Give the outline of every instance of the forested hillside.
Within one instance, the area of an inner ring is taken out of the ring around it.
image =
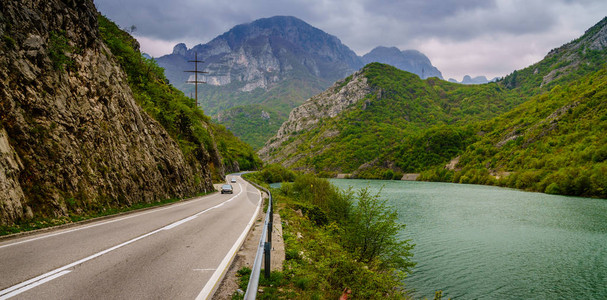
[[[480,140],[467,147],[461,156],[456,170],[446,170],[441,166],[424,173],[422,179],[487,184],[494,184],[549,193],[571,195],[607,197],[607,70],[603,67],[600,71],[587,75],[564,86],[557,85],[550,92],[536,96],[512,111],[490,121],[479,124],[480,131],[485,132]]]
[[[447,162],[451,154],[458,153],[474,139],[474,131],[461,126],[494,117],[511,109],[524,100],[515,93],[496,84],[469,86],[451,83],[434,78],[422,80],[416,75],[380,63],[371,63],[354,75],[338,82],[325,93],[310,99],[307,105],[294,110],[289,121],[284,124],[277,137],[271,140],[261,152],[270,162],[280,162],[292,167],[331,174],[354,172],[356,176],[376,178],[399,177],[398,173],[420,171],[427,166]],[[322,112],[347,100],[352,102],[334,116],[322,116]],[[357,94],[359,98],[348,97],[327,103],[327,99],[335,94]],[[299,118],[300,110],[308,110],[310,106],[316,106],[321,111],[307,114]]]

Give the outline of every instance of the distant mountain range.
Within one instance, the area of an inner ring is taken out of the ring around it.
[[[496,81],[499,80],[499,77],[496,77],[490,80],[489,80],[484,76],[480,76],[472,77],[469,75],[465,75],[462,81],[460,82],[455,79],[451,78],[448,79],[448,81],[453,83],[470,84],[483,84]]]
[[[357,71],[365,64],[372,61],[388,63],[424,78],[435,76],[442,78],[440,71],[434,67],[426,56],[415,50],[400,51],[396,48],[377,47],[363,57],[359,57],[336,37],[326,33],[295,17],[277,16],[257,20],[247,24],[238,25],[207,43],[197,45],[189,50],[184,43],[176,45],[172,53],[155,59],[165,70],[166,76],[173,85],[193,97],[194,88],[192,84],[185,84],[191,74],[183,71],[193,70],[194,64],[187,61],[193,60],[197,52],[198,59],[205,62],[198,67],[209,73],[200,78],[208,84],[198,87],[199,105],[209,114],[213,116],[237,135],[256,148],[260,148],[268,138],[274,134],[293,108],[301,104],[308,98],[321,92],[335,82]]]

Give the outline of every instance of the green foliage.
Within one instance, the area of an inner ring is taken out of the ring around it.
[[[281,115],[270,108],[257,104],[250,104],[231,108],[221,113],[221,124],[229,128],[237,136],[257,150],[261,148],[270,137],[277,132],[281,125],[286,119]]]
[[[295,181],[296,174],[292,171],[278,164],[269,164],[264,167],[261,171],[253,174],[253,177],[258,181],[265,183],[290,182]]]
[[[273,189],[273,197],[283,221],[283,235],[286,257],[282,273],[274,280],[262,287],[264,293],[258,296],[267,298],[300,299],[338,299],[345,290],[350,290],[352,298],[373,299],[405,299],[406,295],[402,288],[402,281],[412,265],[409,251],[412,247],[408,241],[400,241],[399,237],[404,226],[397,224],[396,213],[375,196],[371,196],[364,190],[355,195],[351,192],[342,192],[332,185],[327,180],[304,174],[298,174],[293,183],[283,183],[280,189]],[[366,244],[371,251],[361,251],[362,247],[353,244],[357,237],[368,238]],[[370,225],[362,224],[369,221]]]
[[[363,189],[358,192],[357,203],[352,212],[345,229],[344,240],[343,244],[346,249],[353,254],[356,260],[369,264],[382,264],[381,268],[391,269],[408,270],[415,265],[409,260],[412,255],[411,251],[413,247],[408,240],[399,240],[399,234],[405,229],[405,225],[398,222],[398,216],[396,211],[386,205],[386,200],[381,200],[379,194],[371,195],[367,189]]]
[[[68,38],[66,36],[65,31],[51,31],[50,34],[48,48],[48,54],[51,61],[55,70],[63,71],[73,65],[73,61],[68,55],[73,51],[73,47],[70,46]]]
[[[504,89],[497,84],[475,85],[459,85],[432,78],[423,81],[415,75],[387,65],[372,63],[363,68],[363,73],[373,91],[349,110],[334,118],[320,120],[317,127],[299,134],[294,141],[299,144],[295,152],[288,157],[299,156],[305,157],[295,163],[293,167],[311,169],[318,173],[353,173],[357,178],[400,179],[398,175],[404,172],[418,172],[429,167],[445,163],[463,151],[467,145],[475,141],[474,122],[492,117],[512,108],[523,100],[513,93]],[[327,132],[339,132],[326,139]]]
[[[229,171],[238,171],[233,168],[230,170],[229,166],[234,166],[236,163],[239,167],[239,170],[257,170],[264,164],[249,144],[245,143],[235,136],[222,125],[216,124],[211,124],[212,129],[218,149],[222,156],[223,163]]]
[[[143,107],[145,111],[161,124],[178,143],[182,151],[191,163],[206,161],[204,157],[209,154],[223,157],[223,162],[227,169],[231,170],[236,161],[241,169],[257,169],[262,163],[252,148],[239,140],[223,127],[213,124],[203,111],[196,106],[193,99],[185,97],[183,93],[169,84],[164,74],[164,70],[152,59],[147,59],[141,55],[137,41],[105,17],[100,15],[98,19],[100,33],[102,38],[122,67],[127,75],[128,81],[136,101]],[[219,153],[215,153],[216,145]],[[219,180],[217,173],[214,178]]]
[[[607,198],[606,188],[607,158],[607,139],[604,134],[607,130],[607,104],[604,100],[607,96],[607,71],[604,67],[599,71],[589,74],[570,83],[553,87],[549,92],[535,96],[510,112],[479,125],[487,133],[476,142],[467,147],[461,156],[459,165],[462,169],[448,178],[426,172],[423,179],[488,184],[494,184],[527,190],[558,194]],[[510,174],[497,180],[494,176],[500,173]]]
[[[326,179],[318,178],[312,175],[306,174],[298,175],[292,185],[287,184],[280,189],[284,194],[300,202],[309,204],[322,210],[327,215],[329,220],[340,223],[349,218],[351,207],[350,193],[344,193],[334,186]]]
[[[14,49],[16,45],[16,43],[14,39],[9,35],[8,34],[4,34],[2,37],[2,41],[4,42],[5,47],[7,47],[9,49]]]

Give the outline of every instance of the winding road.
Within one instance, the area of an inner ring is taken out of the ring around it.
[[[0,242],[0,299],[207,299],[218,283],[255,220],[261,205],[261,194],[257,189],[239,177],[235,177],[234,194],[213,194],[178,203],[59,230],[55,230]]]

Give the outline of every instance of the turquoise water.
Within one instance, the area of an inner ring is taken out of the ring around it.
[[[343,180],[336,179],[330,181],[342,189],[351,186],[355,189],[369,187],[371,191],[381,191],[381,197],[398,210],[401,222],[408,224],[401,237],[412,240],[415,245],[413,260],[418,263],[405,282],[407,289],[412,290],[415,298],[433,298],[435,290],[443,290],[445,296],[455,299],[607,299],[607,200],[558,196],[526,192],[496,187],[442,183],[391,181]]]

